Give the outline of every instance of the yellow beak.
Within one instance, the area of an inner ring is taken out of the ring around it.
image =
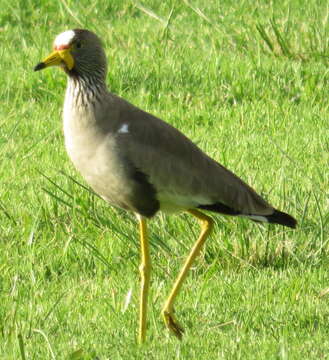
[[[59,66],[63,64],[65,64],[68,69],[70,70],[73,68],[74,64],[74,60],[71,54],[70,49],[69,47],[68,49],[58,50],[53,51],[52,53],[41,62],[35,66],[34,71],[42,70],[43,69],[47,67],[54,66]]]

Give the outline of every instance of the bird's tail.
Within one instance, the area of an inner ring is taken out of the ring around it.
[[[198,208],[201,209],[215,212],[227,215],[237,216],[241,216],[246,217],[256,222],[266,222],[271,223],[278,224],[292,228],[296,228],[297,222],[295,218],[288,214],[275,209],[271,215],[266,215],[246,214],[242,212],[237,211],[221,203],[216,203],[209,205],[199,205]]]
[[[265,222],[283,225],[284,226],[292,228],[296,228],[297,222],[295,218],[288,214],[280,211],[278,210],[274,210],[274,212],[270,215],[244,215],[246,216],[252,220],[258,222]]]
[[[278,210],[274,210],[274,213],[270,215],[266,216],[268,222],[271,223],[279,224],[292,228],[296,228],[297,222],[295,218],[294,218],[290,215],[286,213],[282,212]]]

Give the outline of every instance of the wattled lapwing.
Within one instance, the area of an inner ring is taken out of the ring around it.
[[[186,261],[161,312],[166,325],[177,337],[181,338],[183,330],[174,317],[173,304],[191,265],[201,249],[213,226],[213,220],[202,211],[208,211],[228,215],[246,217],[254,221],[278,224],[292,228],[296,228],[296,220],[291,216],[274,208],[242,180],[207,155],[179,131],[167,123],[136,107],[125,100],[109,92],[106,85],[107,61],[100,39],[93,33],[87,30],[76,29],[63,32],[55,39],[52,53],[35,67],[35,71],[52,66],[59,66],[67,73],[68,81],[64,105],[64,131],[66,148],[70,158],[90,186],[108,203],[135,213],[139,222],[141,250],[141,284],[139,342],[145,341],[147,302],[151,264],[146,224],[146,219],[151,218],[161,211],[168,213],[186,211],[197,218],[201,225],[201,232]]]

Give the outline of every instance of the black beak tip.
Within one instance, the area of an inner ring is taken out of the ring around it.
[[[34,67],[34,71],[38,71],[44,69],[46,67],[45,64],[46,63],[41,62]]]

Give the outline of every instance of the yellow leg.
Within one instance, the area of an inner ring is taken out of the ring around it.
[[[141,255],[141,264],[139,269],[141,276],[141,283],[140,306],[139,333],[139,343],[144,343],[146,336],[146,330],[147,308],[147,304],[149,288],[150,280],[151,265],[151,261],[149,251],[149,245],[147,235],[147,230],[146,221],[143,217],[138,215],[140,233]]]
[[[182,285],[193,262],[198,255],[206,239],[210,233],[212,229],[213,225],[213,221],[211,218],[199,211],[194,209],[192,209],[187,211],[196,217],[197,217],[200,222],[201,226],[201,231],[198,239],[194,245],[181,270],[175,282],[171,292],[163,308],[162,313],[163,318],[167,328],[175,335],[181,340],[184,330],[183,329],[176,320],[173,314],[173,305],[174,301],[177,296]]]

